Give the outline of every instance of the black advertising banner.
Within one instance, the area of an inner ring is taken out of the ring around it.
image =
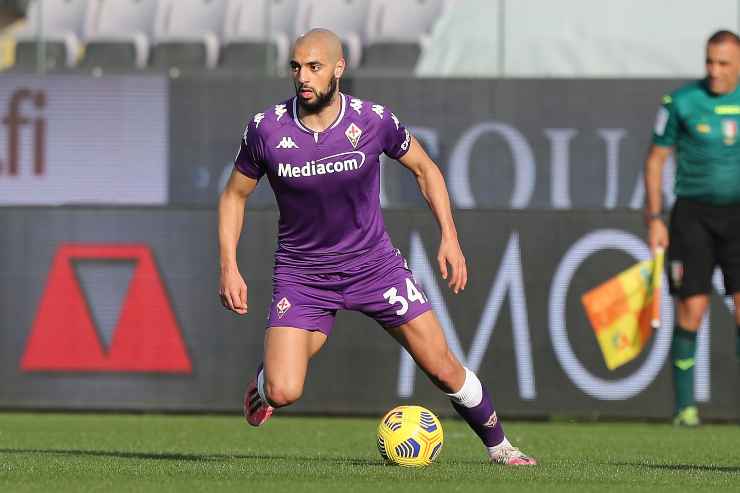
[[[661,96],[680,86],[684,80],[571,80],[563,79],[525,80],[405,79],[343,79],[342,90],[358,98],[386,106],[408,126],[441,168],[447,180],[453,205],[459,209],[492,208],[515,209],[591,209],[640,208],[644,200],[642,170]],[[212,74],[172,80],[170,87],[170,204],[215,204],[219,191],[229,174],[245,124],[257,113],[265,111],[295,94],[289,79],[268,80],[227,77]],[[403,168],[389,160],[383,164],[381,200],[385,209],[424,205],[413,177]],[[252,205],[271,208],[275,202],[269,187],[261,184]],[[673,160],[669,161],[664,177],[667,203],[672,203]]]
[[[245,385],[252,376],[261,356],[265,317],[271,296],[271,269],[276,233],[276,211],[249,211],[239,254],[240,265],[249,285],[250,313],[241,317],[225,311],[218,302],[216,212],[208,209],[116,208],[2,208],[0,220],[0,407],[14,409],[93,409],[239,411]],[[471,274],[468,289],[453,296],[439,277],[435,260],[438,243],[437,225],[428,210],[385,211],[387,227],[396,246],[401,249],[435,309],[453,351],[488,384],[501,414],[520,417],[553,415],[667,418],[671,413],[672,395],[668,362],[672,316],[671,299],[664,297],[662,325],[640,358],[612,372],[607,369],[580,302],[581,294],[648,255],[639,213],[620,211],[458,211],[456,219]],[[444,414],[452,409],[390,337],[367,316],[341,311],[328,344],[313,361],[302,400],[283,412],[377,414],[403,401],[424,404]],[[723,298],[714,296],[708,322],[699,337],[696,370],[696,396],[706,418],[737,419],[740,400],[733,317]]]

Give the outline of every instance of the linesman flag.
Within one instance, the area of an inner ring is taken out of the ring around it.
[[[660,327],[660,306],[664,253],[662,249],[656,251],[653,259],[640,262],[584,294],[581,300],[601,348],[606,365],[611,371],[637,357],[652,335],[653,329]]]

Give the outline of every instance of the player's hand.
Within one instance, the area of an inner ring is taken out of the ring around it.
[[[468,277],[467,272],[466,262],[457,238],[442,238],[438,253],[437,258],[442,278],[448,281],[448,285],[453,291],[456,294],[466,286]],[[448,263],[452,271],[448,272]]]
[[[653,252],[659,248],[666,249],[669,243],[668,231],[664,222],[661,219],[657,218],[651,220],[648,224],[648,242],[651,252]]]
[[[221,271],[219,294],[223,307],[238,314],[245,314],[248,312],[247,297],[247,286],[238,269],[225,269]]]

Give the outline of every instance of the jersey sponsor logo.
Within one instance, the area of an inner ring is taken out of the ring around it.
[[[669,116],[669,111],[665,107],[661,107],[658,111],[656,118],[654,129],[656,135],[663,136],[668,122]]]
[[[296,166],[289,163],[283,163],[281,161],[278,165],[278,176],[291,178],[306,177],[352,171],[359,169],[363,166],[365,159],[365,154],[359,151],[350,151],[329,156],[307,162],[302,166]]]
[[[355,150],[356,149],[360,138],[362,134],[362,130],[358,126],[353,123],[351,123],[346,130],[345,134]]]
[[[259,125],[264,118],[264,113],[258,113],[254,116],[254,120],[255,126],[257,129],[259,126]]]
[[[358,115],[361,114],[362,106],[363,108],[363,103],[361,100],[353,98],[350,102],[350,106]]]
[[[384,107],[380,105],[376,104],[372,106],[371,110],[375,113],[376,113],[382,120],[384,116]]]
[[[714,107],[715,114],[722,115],[736,115],[740,114],[740,105],[721,105]]]
[[[724,138],[724,143],[727,145],[731,145],[735,143],[737,134],[737,124],[736,120],[732,119],[723,119],[722,122],[722,130]]]
[[[278,318],[282,318],[292,306],[287,297],[283,297],[277,304],[276,306],[277,310]]]
[[[274,111],[276,116],[276,120],[279,121],[282,116],[287,112],[287,109],[285,104],[277,104],[279,105],[275,105]]]
[[[300,147],[293,141],[293,139],[289,136],[283,136],[281,140],[277,145],[275,148],[278,149],[290,149],[294,148],[296,149]]]

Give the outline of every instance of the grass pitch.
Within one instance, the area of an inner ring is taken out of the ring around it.
[[[508,423],[505,428],[512,442],[539,459],[540,465],[529,469],[488,465],[481,445],[461,420],[444,419],[445,445],[437,462],[428,468],[415,470],[386,465],[381,459],[375,446],[376,419],[274,417],[264,428],[252,429],[238,417],[210,416],[57,414],[32,414],[0,413],[0,492],[171,491],[260,492],[368,492],[401,491],[405,492],[622,491],[740,491],[740,425],[713,425],[690,430],[655,424]]]

